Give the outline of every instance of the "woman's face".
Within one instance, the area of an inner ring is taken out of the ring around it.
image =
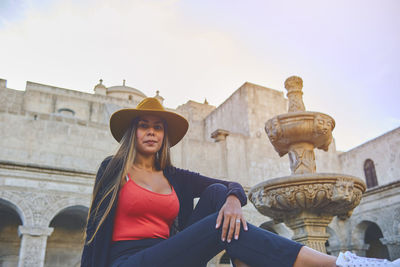
[[[140,117],[138,123],[136,133],[136,137],[137,141],[136,146],[137,152],[144,155],[149,155],[157,153],[161,149],[163,141],[164,135],[164,125],[161,118],[155,116],[149,115],[145,115]]]

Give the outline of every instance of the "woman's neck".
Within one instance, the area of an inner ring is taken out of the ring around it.
[[[139,154],[137,154],[134,161],[133,166],[135,168],[146,171],[151,172],[152,172],[156,171],[155,162],[155,156],[153,155],[148,156]]]

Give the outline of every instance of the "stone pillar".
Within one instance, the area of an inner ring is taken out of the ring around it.
[[[400,235],[395,235],[397,236],[393,236],[382,238],[380,238],[380,242],[381,241],[383,245],[386,245],[389,253],[390,259],[393,260],[400,258]]]
[[[45,227],[18,226],[19,236],[22,238],[19,256],[19,260],[18,267],[44,267],[45,254],[47,241],[48,235],[49,237],[55,228]]]
[[[292,218],[288,218],[284,219],[284,223],[293,230],[294,234],[292,238],[294,241],[299,242],[309,247],[321,252],[326,253],[326,249],[325,244],[329,237],[329,235],[326,231],[327,226],[332,220],[333,216],[327,215],[320,215],[314,214],[307,212],[302,212],[298,217]]]

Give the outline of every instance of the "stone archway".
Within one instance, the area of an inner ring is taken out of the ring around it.
[[[66,197],[58,200],[54,203],[43,213],[42,218],[43,224],[49,226],[50,222],[59,214],[63,211],[71,207],[80,207],[80,209],[85,210],[86,214],[87,214],[89,208],[90,200],[89,198],[80,197]]]
[[[12,203],[4,199],[0,199],[0,257],[0,266],[8,267],[9,266],[17,266],[19,257],[20,243],[20,239],[18,235],[18,228],[22,223],[22,219],[20,216],[21,212],[19,212],[16,206]]]
[[[352,249],[357,255],[370,257],[381,258],[385,258],[389,259],[389,255],[387,247],[383,243],[382,245],[381,239],[383,239],[383,235],[380,226],[375,222],[367,220],[364,220],[357,225],[354,230],[352,234]]]
[[[357,224],[357,225],[352,232],[351,237],[351,250],[355,253],[360,256],[365,256],[369,245],[364,243],[365,232],[369,224],[373,222],[365,220]]]
[[[87,207],[80,205],[75,206],[71,206],[63,209],[50,221],[49,226],[54,229],[52,234],[47,240],[45,262],[44,266],[48,267],[53,266],[61,267],[74,266],[79,262],[84,242],[83,237],[86,221],[88,209]]]
[[[4,200],[5,201],[16,211],[20,218],[22,223],[22,225],[33,225],[34,219],[33,213],[31,209],[27,204],[25,199],[23,197],[20,192],[15,192],[3,190],[1,190],[0,193],[0,200]]]
[[[365,233],[364,242],[370,246],[366,252],[366,256],[368,257],[377,258],[382,258],[389,259],[389,255],[388,248],[383,244],[382,243],[380,239],[384,237],[381,230],[377,224],[373,223],[372,223],[368,225],[368,226]]]

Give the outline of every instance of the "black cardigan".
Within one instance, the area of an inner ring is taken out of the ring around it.
[[[171,235],[184,229],[193,210],[193,199],[199,197],[204,190],[210,185],[216,183],[224,184],[228,189],[227,196],[232,194],[237,196],[243,207],[247,202],[247,197],[241,185],[235,182],[229,182],[221,180],[209,178],[193,172],[172,167],[168,167],[163,172],[165,176],[173,187],[178,197],[180,207],[177,219],[171,229]],[[84,246],[82,255],[81,264],[82,267],[106,267],[109,263],[109,255],[113,229],[113,224],[116,207],[116,204],[112,208],[109,214],[98,231],[93,241],[88,245]],[[102,203],[95,219],[91,213],[86,230],[87,238],[91,237],[97,224],[105,210],[110,200],[109,196]],[[103,175],[105,169],[112,158],[108,156],[101,164],[96,176],[95,185]],[[99,198],[95,199],[94,207],[98,204]]]

